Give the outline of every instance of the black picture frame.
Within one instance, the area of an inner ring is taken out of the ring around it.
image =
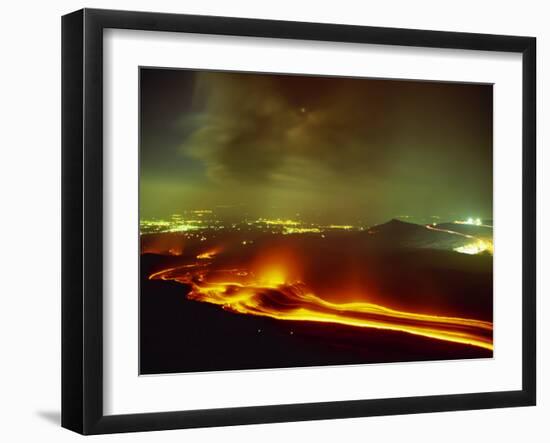
[[[64,16],[62,20],[62,426],[82,434],[95,434],[309,420],[523,406],[535,405],[536,401],[536,78],[536,38],[526,37],[386,28],[158,13],[83,9]],[[313,403],[117,415],[103,415],[103,302],[102,298],[103,266],[103,146],[103,30],[108,28],[325,41],[508,52],[522,54],[523,75],[522,120],[523,187],[522,328],[522,390]]]

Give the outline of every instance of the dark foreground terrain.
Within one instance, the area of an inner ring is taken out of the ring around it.
[[[402,332],[307,321],[278,320],[265,317],[229,312],[216,305],[187,299],[189,287],[174,281],[148,280],[150,274],[178,262],[181,258],[157,254],[144,254],[141,261],[140,338],[140,372],[146,374],[314,366],[479,358],[492,358],[492,351],[473,346],[425,337]],[[378,265],[377,273],[386,283],[385,290],[404,295],[405,307],[413,302],[405,300],[410,288],[415,286],[428,279],[441,300],[438,304],[451,314],[492,321],[492,278],[490,257],[470,257],[444,251],[393,252]],[[413,303],[435,305],[439,302],[434,298]]]

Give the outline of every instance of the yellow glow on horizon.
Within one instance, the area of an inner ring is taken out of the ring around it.
[[[327,226],[331,229],[337,229],[348,230],[353,229],[353,226],[351,225],[338,225],[335,224]]]
[[[477,241],[452,249],[456,252],[465,254],[474,255],[487,251],[488,253],[493,254],[493,243],[485,240],[478,239]]]
[[[289,227],[285,227],[282,233],[286,235],[291,234],[314,233],[319,233],[322,231],[318,228],[309,228]]]
[[[264,223],[268,225],[272,225],[291,226],[296,226],[300,224],[300,222],[290,219],[263,219],[261,218],[257,221]]]
[[[479,226],[484,226],[482,220],[479,218],[474,218],[470,217],[466,220],[456,220],[452,223],[459,224],[463,224]]]

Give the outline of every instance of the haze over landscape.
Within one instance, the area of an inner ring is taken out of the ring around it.
[[[492,89],[489,85],[276,75],[153,69],[141,68],[141,192],[140,209],[143,217],[164,217],[194,209],[216,209],[218,216],[241,219],[246,217],[294,218],[297,213],[304,219],[318,223],[379,224],[401,215],[424,219],[433,215],[447,221],[469,217],[492,218]]]
[[[140,73],[140,225],[141,239],[140,356],[142,373],[152,373],[490,357],[493,351],[492,232],[492,85],[215,72],[141,68]]]

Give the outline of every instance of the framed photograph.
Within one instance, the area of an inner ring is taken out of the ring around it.
[[[535,405],[536,396],[535,38],[202,16],[83,9],[62,18],[62,213],[62,426],[83,434],[93,434]]]

